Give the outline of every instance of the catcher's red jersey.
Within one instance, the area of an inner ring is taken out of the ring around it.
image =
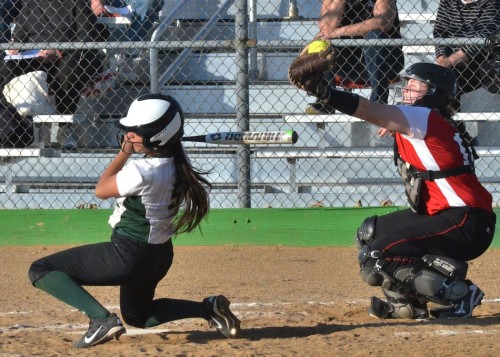
[[[424,107],[400,106],[407,119],[413,135],[412,137],[396,133],[395,138],[397,142],[399,153],[404,160],[422,171],[431,170],[436,171],[458,167],[472,164],[473,159],[463,143],[455,127],[444,118],[440,113]],[[423,181],[420,201],[424,210],[427,214],[432,215],[450,207],[459,207],[466,206],[480,208],[492,213],[492,196],[481,184],[474,173],[467,174],[429,181]]]

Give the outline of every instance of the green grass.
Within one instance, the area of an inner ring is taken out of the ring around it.
[[[176,245],[192,246],[199,245],[247,245],[320,246],[352,246],[354,234],[364,218],[373,215],[382,215],[401,209],[400,207],[362,207],[360,208],[320,208],[286,209],[213,209],[199,230],[176,237],[174,241]],[[0,219],[3,233],[0,239],[0,246],[82,244],[108,241],[112,231],[107,222],[112,210],[73,209],[75,210],[0,210]],[[500,247],[500,228],[497,222],[495,238],[491,247]],[[500,217],[500,209],[496,208],[496,214]]]

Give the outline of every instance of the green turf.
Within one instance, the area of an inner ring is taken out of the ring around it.
[[[201,226],[201,230],[179,236],[174,239],[175,245],[274,245],[297,246],[352,246],[354,233],[364,218],[375,214],[380,215],[399,210],[399,207],[364,207],[360,208],[315,208],[291,209],[213,209]],[[108,241],[111,231],[107,221],[112,210],[74,210],[0,210],[0,222],[2,222],[2,234],[0,238],[0,246],[78,244]],[[500,247],[500,228],[498,222],[493,247]],[[500,217],[500,209],[496,208],[496,213]]]

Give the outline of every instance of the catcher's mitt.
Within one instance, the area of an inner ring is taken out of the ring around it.
[[[323,100],[328,95],[326,85],[322,81],[324,73],[334,70],[335,64],[335,54],[334,49],[329,41],[315,40],[308,44],[290,66],[288,72],[289,81],[296,87],[318,97]]]

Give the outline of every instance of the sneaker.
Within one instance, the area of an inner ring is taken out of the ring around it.
[[[89,326],[87,333],[78,340],[73,342],[72,346],[75,348],[85,348],[89,347],[106,342],[114,338],[118,340],[120,336],[126,332],[124,327],[117,315],[113,313],[107,319],[101,320],[96,320],[90,321]]]
[[[368,311],[370,316],[375,317],[381,319],[392,319],[407,318],[412,319],[418,321],[427,321],[429,316],[426,302],[421,302],[414,299],[411,300],[411,303],[403,304],[395,304],[388,302],[374,296],[371,299],[371,303]],[[400,316],[399,312],[404,312],[406,316]],[[402,307],[405,308],[402,310],[398,310]]]
[[[469,286],[469,293],[461,300],[450,306],[446,307],[440,307],[431,309],[430,313],[433,317],[438,318],[451,318],[455,317],[462,318],[467,318],[472,317],[473,309],[481,304],[485,294],[479,287],[468,280],[465,280]]]
[[[226,297],[221,295],[204,298],[203,303],[206,311],[208,315],[208,319],[210,327],[214,327],[223,335],[228,338],[234,338],[238,336],[240,332],[240,322],[236,316],[229,309],[230,302]]]

